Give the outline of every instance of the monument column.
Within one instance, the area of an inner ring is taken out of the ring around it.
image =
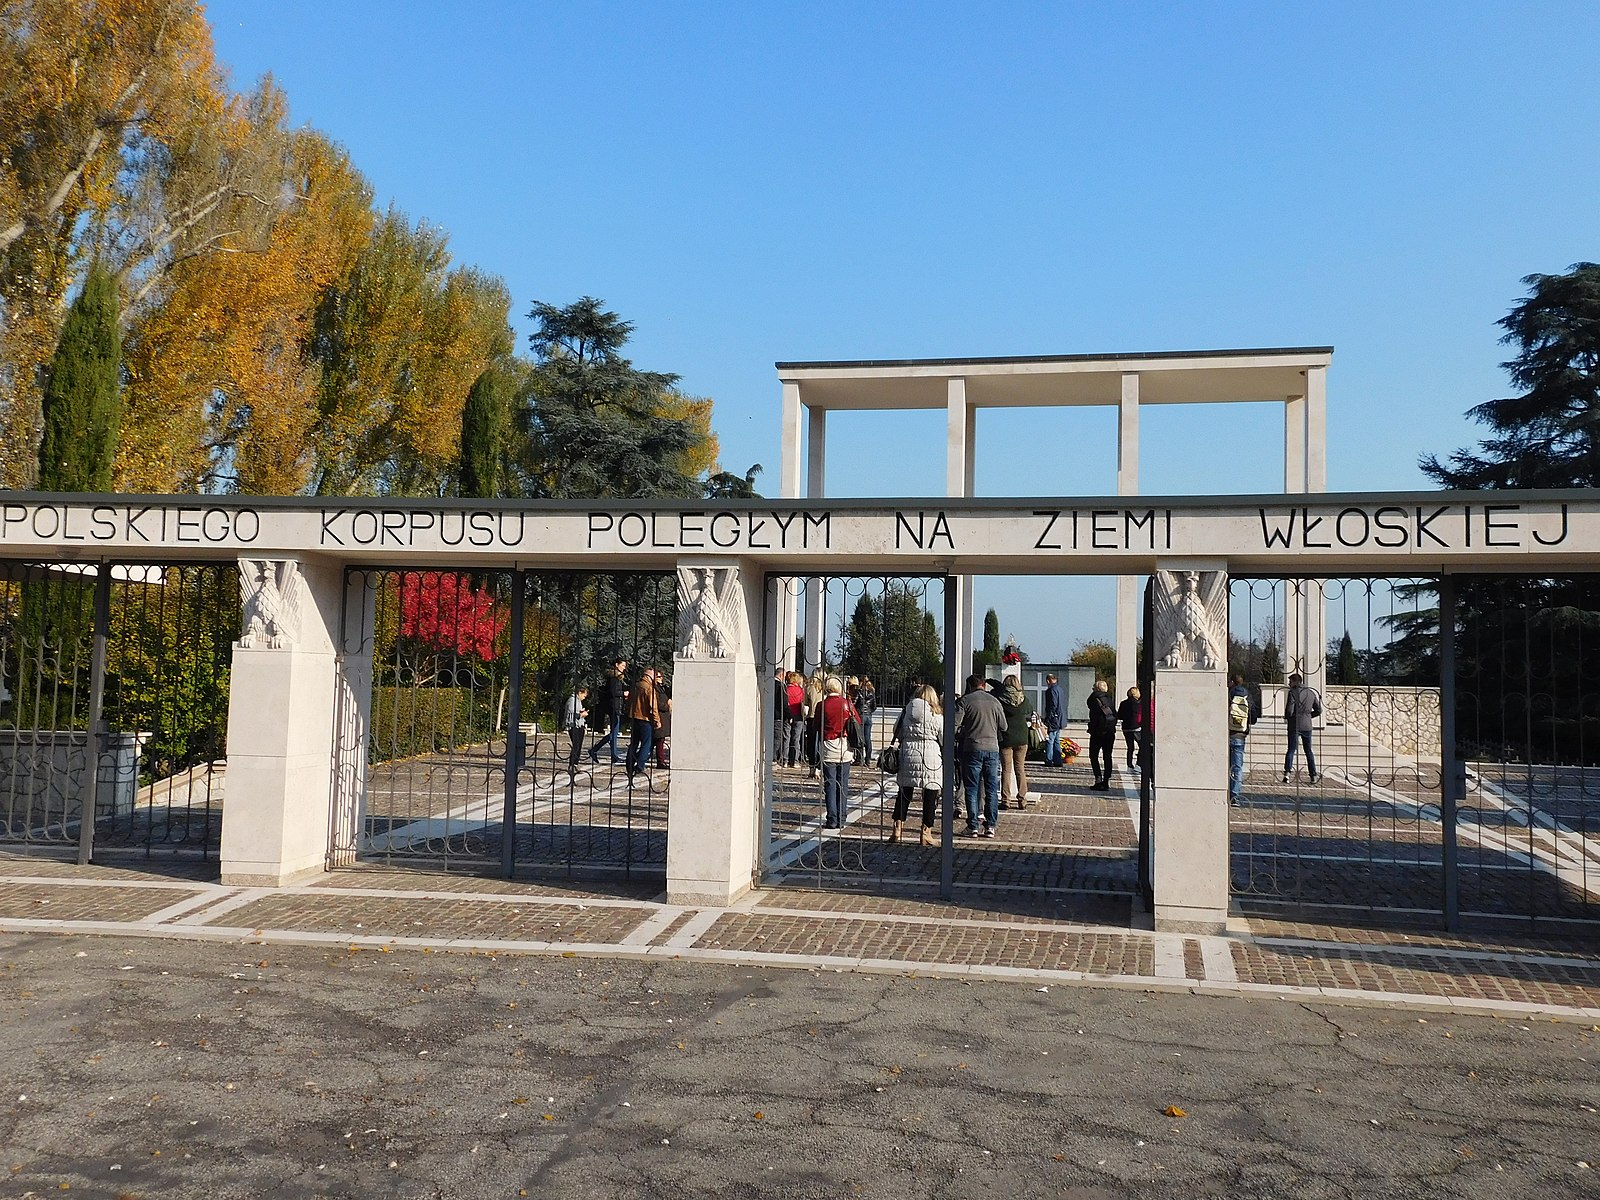
[[[1227,693],[1227,634],[1228,578],[1224,563],[1159,561],[1153,579],[1155,595],[1155,770],[1153,870],[1154,922],[1157,930],[1218,933],[1225,929],[1229,900]]]
[[[1306,478],[1305,491],[1314,495],[1327,492],[1326,457],[1326,367],[1311,367],[1306,373],[1305,422],[1306,426],[1305,463]],[[1302,609],[1302,671],[1307,683],[1321,693],[1325,693],[1327,672],[1326,590],[1322,580],[1307,581]]]
[[[946,495],[955,499],[974,495],[975,413],[967,403],[965,377],[947,379],[947,466]],[[955,627],[950,638],[956,660],[955,677],[960,688],[972,669],[975,580],[969,575],[956,575],[949,582],[955,589]]]
[[[673,668],[673,732],[671,798],[667,853],[667,895],[672,903],[716,905],[729,904],[751,888],[757,849],[758,766],[761,756],[763,693],[772,691],[759,666],[756,652],[763,577],[758,565],[728,558],[682,558],[677,562],[679,619]]]
[[[340,563],[309,554],[296,559],[240,559],[243,632],[233,648],[227,740],[227,770],[221,848],[221,881],[231,885],[276,886],[325,872],[329,845],[338,716],[336,681],[343,572]]]
[[[805,663],[802,669],[809,675],[820,667],[825,657],[824,641],[826,632],[825,595],[820,579],[812,578],[805,582],[804,622]],[[809,411],[807,446],[807,498],[819,499],[825,494],[826,409],[812,407]]]
[[[800,476],[800,447],[803,423],[802,416],[801,386],[798,382],[784,381],[782,405],[780,496],[785,499],[797,499],[801,497]],[[788,670],[796,669],[794,650],[798,601],[791,586],[778,587],[774,600],[776,635],[773,645],[776,656],[774,666],[781,666]]]
[[[1284,492],[1291,494],[1302,494],[1306,492],[1307,476],[1306,433],[1307,427],[1307,402],[1304,396],[1288,398],[1285,402]],[[1290,673],[1301,669],[1304,653],[1305,584],[1290,580],[1283,583],[1284,603],[1281,653],[1284,665],[1284,681]]]
[[[1137,645],[1140,604],[1140,576],[1119,575],[1116,582],[1115,659],[1115,696],[1119,704],[1129,688],[1138,683]],[[1118,462],[1117,483],[1119,496],[1132,496],[1138,494],[1139,378],[1136,372],[1122,374],[1118,416]]]

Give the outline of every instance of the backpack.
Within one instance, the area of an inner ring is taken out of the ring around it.
[[[1249,733],[1250,699],[1248,693],[1234,694],[1230,697],[1229,712],[1229,733]]]

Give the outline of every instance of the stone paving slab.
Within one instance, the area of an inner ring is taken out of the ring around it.
[[[432,891],[492,895],[572,897],[610,897],[646,900],[660,896],[664,890],[660,880],[600,880],[566,879],[555,880],[519,878],[508,880],[496,876],[466,871],[446,871],[367,864],[360,864],[330,873],[315,882],[318,888]]]
[[[231,928],[289,929],[313,932],[338,932],[449,939],[479,938],[487,940],[602,943],[618,943],[651,914],[648,908],[588,907],[578,904],[517,904],[512,900],[490,904],[475,900],[451,900],[289,893],[268,897],[218,915],[213,922]]]
[[[200,894],[198,889],[90,886],[67,884],[0,882],[0,918],[43,919],[61,921],[139,921],[190,897]]]
[[[799,910],[812,912],[890,916],[913,916],[949,919],[978,919],[998,923],[1095,923],[1126,928],[1130,922],[1132,897],[1078,893],[958,890],[955,902],[940,901],[930,889],[926,896],[886,895],[877,893],[789,888],[759,892],[759,909],[772,911]]]
[[[1415,955],[1400,959],[1381,949],[1365,952],[1309,947],[1284,948],[1235,943],[1231,948],[1238,977],[1262,984],[1353,990],[1366,993],[1402,993],[1411,995],[1497,1001],[1539,1005],[1555,1004],[1600,1009],[1600,972],[1590,969],[1505,960],[1487,955],[1467,959],[1437,955]]]
[[[1150,940],[1119,933],[1068,933],[1012,926],[942,925],[846,917],[820,920],[785,914],[733,913],[722,915],[694,945],[700,948],[970,965],[1018,967],[1122,976],[1154,974],[1154,952]]]
[[[1557,955],[1567,958],[1579,958],[1600,963],[1600,927],[1588,934],[1565,938],[1532,934],[1510,935],[1484,932],[1451,934],[1424,927],[1381,927],[1293,921],[1252,915],[1247,921],[1248,930],[1258,939],[1291,940],[1350,945],[1391,946],[1471,951],[1511,955]]]

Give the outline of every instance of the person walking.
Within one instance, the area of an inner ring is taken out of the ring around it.
[[[1091,764],[1096,778],[1091,790],[1109,791],[1117,725],[1117,709],[1109,694],[1109,683],[1098,679],[1087,701]]]
[[[598,764],[601,747],[608,747],[611,764],[623,763],[624,759],[618,748],[618,741],[623,722],[627,715],[628,690],[626,686],[627,660],[619,656],[605,674],[603,685],[601,715],[607,720],[608,732],[591,747],[589,755],[591,763]]]
[[[586,734],[587,710],[585,706],[589,690],[586,685],[579,685],[565,703],[562,718],[562,727],[569,737],[568,771],[570,780],[575,780],[579,760]]]
[[[630,739],[626,767],[627,774],[630,778],[650,768],[652,751],[656,732],[661,720],[656,689],[656,671],[650,667],[644,667],[633,691],[629,710],[630,722]]]
[[[975,674],[968,677],[966,692],[958,702],[955,717],[956,748],[963,773],[967,821],[965,836],[992,838],[996,836],[1000,795],[1000,737],[1006,726],[1005,713],[1000,703],[988,689],[982,676]]]
[[[920,791],[922,802],[920,845],[937,846],[939,842],[933,827],[944,781],[943,717],[937,694],[930,686],[922,685],[915,689],[897,721],[892,740],[900,745],[899,769],[897,775],[898,792],[892,815],[891,842],[901,842],[910,805],[916,793]]]
[[[1017,674],[1006,674],[998,698],[1005,713],[1007,725],[1001,737],[1000,752],[1002,775],[1002,804],[1006,807],[1024,808],[1028,793],[1026,759],[1029,747],[1029,724],[1035,710],[1022,689]]]
[[[1320,696],[1316,690],[1305,685],[1303,677],[1298,673],[1290,675],[1285,707],[1287,743],[1282,782],[1288,783],[1295,768],[1297,747],[1303,745],[1310,782],[1314,784],[1320,782],[1312,747],[1312,734],[1315,719],[1322,715]]]
[[[1229,805],[1238,805],[1242,798],[1242,781],[1244,769],[1246,741],[1251,728],[1261,716],[1260,700],[1246,685],[1242,674],[1236,673],[1232,676],[1228,700],[1229,776]]]
[[[1117,719],[1122,729],[1126,745],[1126,761],[1130,771],[1138,766],[1137,760],[1138,748],[1142,722],[1141,713],[1140,692],[1138,686],[1133,686],[1128,689],[1126,697],[1117,708]]]
[[[837,677],[830,675],[822,679],[823,699],[817,704],[818,753],[822,773],[826,829],[840,829],[848,822],[849,775],[853,757],[849,726],[852,721],[859,723],[859,717],[849,699],[843,695],[842,685]]]
[[[1041,716],[1047,730],[1047,740],[1044,750],[1045,766],[1062,767],[1061,734],[1066,722],[1066,707],[1063,693],[1055,673],[1048,673],[1042,700],[1043,710]]]

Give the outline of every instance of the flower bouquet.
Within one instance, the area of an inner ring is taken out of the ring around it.
[[[1060,736],[1060,745],[1063,761],[1067,764],[1072,764],[1081,753],[1081,747],[1075,740],[1063,732]]]

